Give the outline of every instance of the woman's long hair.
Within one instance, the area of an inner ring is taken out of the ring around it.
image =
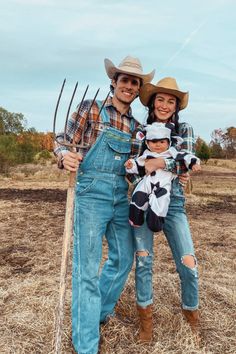
[[[152,95],[150,99],[147,108],[148,106],[148,115],[146,123],[149,124],[155,123],[156,119],[154,112],[154,102],[156,97],[156,93],[153,95]],[[170,123],[171,122],[175,124],[175,129],[176,133],[179,133],[179,114],[180,100],[175,95],[176,99],[176,110],[170,119]]]

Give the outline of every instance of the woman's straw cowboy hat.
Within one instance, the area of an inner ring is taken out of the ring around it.
[[[145,83],[149,82],[153,79],[155,72],[155,70],[148,74],[144,74],[142,66],[140,60],[137,58],[132,57],[127,55],[117,67],[112,63],[112,61],[106,58],[104,61],[107,74],[110,79],[113,79],[115,74],[118,73],[126,74],[141,78],[144,84]]]
[[[180,91],[180,90],[175,79],[171,77],[166,77],[158,81],[156,85],[149,83],[147,83],[141,87],[139,95],[141,101],[143,105],[148,106],[150,100],[152,96],[156,93],[165,93],[173,95],[180,99],[180,110],[181,110],[187,107],[189,97],[189,93]]]

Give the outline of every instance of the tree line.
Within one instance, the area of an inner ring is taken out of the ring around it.
[[[196,141],[196,152],[198,157],[202,160],[206,162],[210,158],[228,159],[232,159],[236,158],[236,127],[229,127],[223,130],[221,128],[213,130],[211,134],[211,140],[209,144],[208,144],[202,139],[199,136]]]
[[[12,113],[0,106],[0,172],[7,172],[10,167],[19,164],[34,162],[36,157],[46,159],[51,157],[51,153],[53,150],[53,133],[49,132],[45,133],[37,132],[35,128],[31,128],[27,129],[27,122],[23,114],[19,113]]]
[[[41,132],[37,132],[35,128],[27,128],[27,121],[22,113],[13,113],[8,111],[2,107],[0,107],[0,172],[4,172],[11,166],[18,164],[34,162],[36,156],[44,158],[50,158],[53,150],[53,133],[49,132],[45,133]],[[236,127],[229,127],[224,130],[220,128],[213,131],[211,135],[211,140],[209,144],[199,137],[196,140],[196,154],[202,161],[207,162],[208,158],[236,159]]]

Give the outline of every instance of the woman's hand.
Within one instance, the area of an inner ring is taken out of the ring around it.
[[[179,178],[179,183],[184,187],[186,186],[188,181],[189,181],[190,177],[190,175],[187,171],[186,173],[184,173],[178,176]]]
[[[153,172],[159,169],[164,169],[165,167],[165,160],[162,158],[155,158],[151,159],[147,159],[145,162],[145,169],[146,175],[150,175]]]
[[[63,160],[63,165],[65,169],[71,172],[76,172],[80,164],[80,163],[83,159],[82,155],[80,153],[72,152],[69,151],[64,155]]]

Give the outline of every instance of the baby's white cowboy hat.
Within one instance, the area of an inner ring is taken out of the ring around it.
[[[166,128],[164,123],[154,123],[150,125],[148,125],[145,127],[146,135],[146,140],[155,140],[168,139],[170,142],[171,138],[171,130],[168,128]]]
[[[183,139],[177,135],[172,135],[172,127],[174,130],[174,125],[173,123],[173,128],[171,123],[167,125],[164,123],[155,122],[150,125],[149,123],[145,128],[144,128],[146,132],[146,140],[157,140],[168,139],[170,143],[174,138],[176,140],[176,144],[179,145],[183,142]]]
[[[166,77],[158,81],[156,85],[155,85],[151,83],[147,83],[141,87],[139,95],[141,101],[143,105],[147,106],[152,96],[156,93],[165,93],[173,95],[180,99],[180,110],[181,110],[187,107],[189,97],[189,93],[187,92],[180,91],[180,90],[175,79],[175,78],[170,77]]]
[[[113,79],[115,74],[118,73],[126,74],[135,76],[136,77],[143,79],[143,83],[147,83],[151,81],[153,79],[155,72],[155,70],[154,70],[148,74],[144,74],[142,66],[140,60],[137,58],[132,57],[127,55],[117,67],[112,63],[112,61],[106,58],[104,61],[107,74],[110,79]]]

